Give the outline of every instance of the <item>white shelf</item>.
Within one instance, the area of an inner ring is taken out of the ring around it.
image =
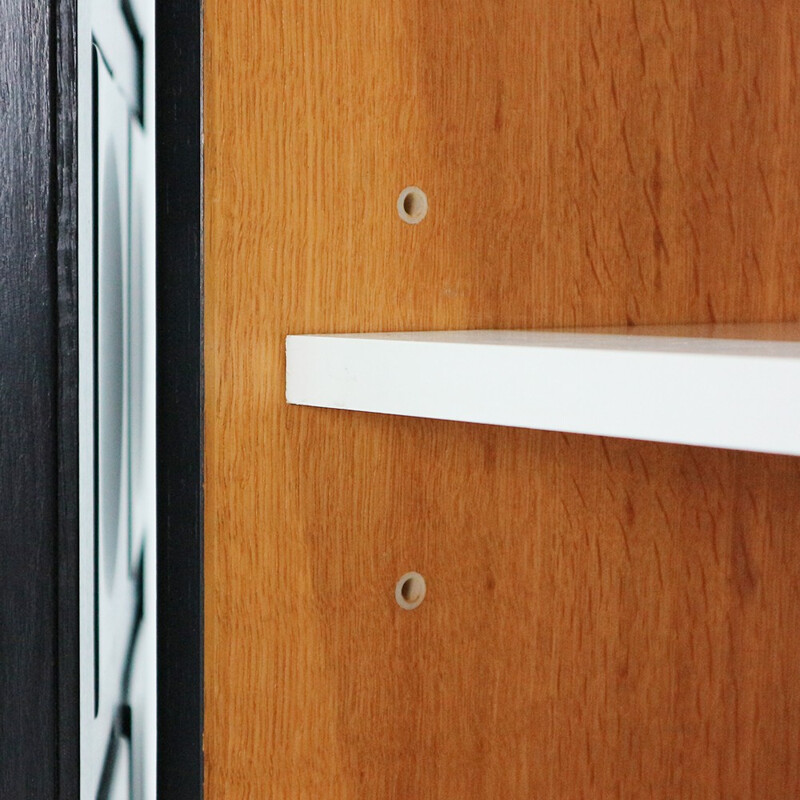
[[[578,332],[466,331],[287,336],[287,401],[293,404],[727,448],[800,456],[800,324],[770,324],[593,329]]]

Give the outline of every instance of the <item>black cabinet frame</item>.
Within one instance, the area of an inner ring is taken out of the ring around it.
[[[79,700],[78,327],[77,0],[4,0],[0,5],[0,796],[4,798],[78,798],[80,769]],[[175,800],[203,797],[203,523],[202,152],[202,14],[200,0],[160,0],[156,4],[157,209],[158,685],[158,796]]]

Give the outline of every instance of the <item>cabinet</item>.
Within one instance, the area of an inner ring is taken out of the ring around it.
[[[798,721],[800,467],[795,456],[722,448],[751,446],[743,441],[635,441],[629,412],[604,436],[475,424],[430,409],[412,416],[354,413],[357,402],[318,402],[338,408],[286,405],[286,336],[465,331],[614,328],[797,322],[800,185],[799,5],[793,1],[746,8],[720,2],[599,2],[355,3],[240,5],[206,3],[206,794],[341,797],[795,797],[800,789]],[[397,215],[397,197],[409,185],[425,190],[429,212],[411,226]],[[411,611],[396,602],[397,581],[413,571],[425,578],[425,600]],[[432,379],[460,401],[460,383],[448,385],[455,354]],[[734,411],[758,386],[749,378],[721,412]],[[372,366],[391,376],[395,361],[376,346]],[[408,404],[424,400],[422,385],[409,383]],[[312,371],[337,368],[328,350]],[[625,397],[624,384],[601,387]]]

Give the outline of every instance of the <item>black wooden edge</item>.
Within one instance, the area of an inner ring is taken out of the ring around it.
[[[75,589],[77,576],[68,560],[77,556],[77,533],[68,520],[77,513],[76,479],[72,462],[75,385],[61,385],[73,381],[69,343],[74,341],[76,319],[70,316],[69,286],[74,274],[76,215],[70,201],[74,151],[68,119],[75,112],[56,102],[59,84],[69,94],[75,75],[59,68],[59,24],[72,24],[56,0],[36,0],[4,6],[0,28],[0,277],[0,705],[0,798],[41,798],[70,797],[71,769],[77,769],[76,749],[79,698],[74,680],[78,667]],[[61,631],[62,609],[67,627]]]
[[[157,781],[159,798],[201,800],[203,789],[203,403],[202,138],[202,0],[159,0],[156,6],[157,385],[157,488],[158,510],[157,582],[158,732]]]
[[[55,266],[57,391],[56,397],[58,530],[56,546],[57,582],[57,674],[58,798],[78,798],[80,789],[80,685],[79,588],[78,382],[78,144],[77,117],[78,95],[77,55],[77,0],[51,0],[51,134],[52,138],[51,179],[55,223],[51,244],[54,249],[52,262]]]
[[[76,353],[77,331],[74,301],[77,212],[74,206],[74,70],[61,61],[71,47],[61,30],[74,24],[68,7],[55,0],[36,0],[4,6],[0,28],[0,83],[2,98],[0,118],[0,499],[0,798],[77,798],[78,736],[77,524],[77,477],[73,464],[76,455],[77,395]]]

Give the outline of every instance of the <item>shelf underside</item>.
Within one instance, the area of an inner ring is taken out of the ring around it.
[[[785,454],[800,455],[800,324],[779,324],[614,328],[573,331],[459,331],[287,336],[287,401],[292,404],[362,411]]]
[[[293,404],[480,423],[796,455],[800,455],[800,426],[796,420],[800,402],[800,326],[793,324],[608,328],[577,331],[452,331],[300,336],[287,336],[286,398]]]

